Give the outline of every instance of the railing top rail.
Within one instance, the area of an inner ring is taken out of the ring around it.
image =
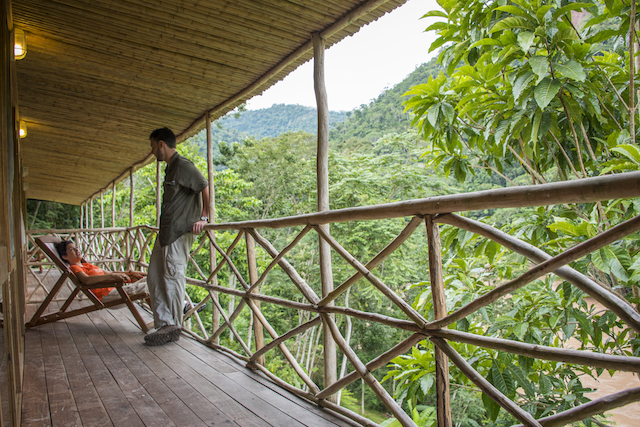
[[[587,203],[620,198],[640,197],[640,172],[629,172],[620,174],[543,184],[494,189],[474,192],[432,197],[371,206],[347,208],[280,218],[213,224],[208,225],[205,229],[218,230],[249,228],[277,228],[310,225],[318,225],[339,222],[396,218],[409,216],[461,212],[500,208],[515,208],[551,205],[565,203]]]
[[[430,215],[500,208],[517,208],[537,206],[545,206],[564,203],[587,203],[620,198],[640,197],[640,172],[625,173],[543,184],[503,188],[425,198],[377,205],[339,209],[280,218],[209,224],[204,228],[211,230],[235,230],[245,228],[270,228],[274,229],[286,227],[327,224],[337,222],[386,219],[420,215]],[[142,225],[133,227],[125,227],[82,229],[66,229],[56,230],[57,233],[123,231],[144,228],[157,231],[156,227]],[[52,230],[28,230],[26,234],[38,234],[47,233]]]
[[[132,227],[116,227],[94,228],[70,229],[45,229],[27,230],[26,233],[29,234],[45,234],[54,231],[59,234],[63,234],[79,232],[115,232],[126,231],[131,230],[142,229],[142,228],[152,230],[157,232],[158,228],[147,225],[139,225]]]

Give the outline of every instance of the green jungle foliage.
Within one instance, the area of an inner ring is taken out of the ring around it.
[[[630,8],[620,1],[569,3],[564,1],[440,0],[442,10],[427,13],[442,20],[428,25],[439,37],[432,47],[440,55],[368,105],[346,114],[349,116],[330,131],[330,200],[332,209],[369,205],[470,191],[544,183],[634,170],[640,165],[634,114],[631,113],[628,39]],[[274,133],[268,137],[255,136],[248,124],[261,122],[259,112],[240,112],[240,119],[225,119],[216,141],[216,222],[274,218],[316,211],[315,123],[310,130],[288,126],[294,122],[293,111],[273,106],[285,119],[263,127]],[[546,276],[463,319],[449,328],[546,346],[573,347],[607,354],[639,355],[640,339],[611,312],[598,308],[583,292],[555,276]],[[585,376],[599,377],[603,370],[540,360],[462,344],[451,344],[482,375],[505,395],[536,417],[552,415],[588,401],[591,390],[581,384]],[[555,256],[640,212],[640,199],[472,213],[470,217],[496,227]],[[530,268],[527,260],[478,235],[446,226],[441,227],[447,310],[452,311]],[[373,373],[419,426],[434,426],[435,376],[432,343],[428,339]],[[428,319],[434,319],[424,229],[420,229],[375,271],[376,275]],[[637,233],[578,261],[571,266],[635,304],[639,304],[640,252]],[[480,391],[453,365],[450,370],[452,409],[456,427],[511,426],[516,421]],[[405,219],[340,223],[331,226],[331,235],[361,262],[370,259],[396,236],[408,222]],[[365,364],[408,336],[382,324],[335,316],[342,333]],[[373,287],[362,280],[337,300],[337,304],[403,319],[405,316]],[[317,327],[286,344],[310,375],[322,387],[322,341]],[[398,425],[368,387],[354,381],[342,392],[345,404],[385,425]],[[135,224],[155,224],[155,164],[147,166],[136,173]],[[317,239],[309,234],[286,257],[317,294],[320,293]],[[28,223],[36,228],[71,226],[77,209],[28,201]],[[308,314],[267,304],[261,305],[268,322],[281,334],[310,319]],[[261,293],[302,301],[298,291],[280,268],[272,270],[262,286]],[[297,387],[306,387],[279,353],[271,352],[266,367]],[[116,193],[116,225],[128,225],[129,182],[119,183]],[[202,134],[179,147],[201,170],[206,170]],[[301,229],[264,230],[262,233],[280,251]],[[252,343],[252,318],[246,306],[234,322],[236,330],[250,346]],[[353,269],[338,256],[333,256],[334,283],[337,285],[353,274]],[[243,238],[231,256],[243,277],[249,277],[242,259],[246,250]],[[235,350],[242,351],[235,337],[225,330],[219,343]],[[239,287],[226,266],[218,276],[218,284]],[[207,246],[194,258],[203,271],[209,271],[209,255]],[[230,232],[216,232],[216,240],[227,248],[236,235]],[[208,294],[201,288],[187,288],[192,302],[201,301]],[[258,248],[258,270],[262,272],[272,258]],[[220,304],[231,311],[240,301],[220,294]],[[205,327],[211,328],[211,301],[200,314]],[[603,417],[587,419],[577,424],[588,426],[609,424]],[[572,10],[586,9],[590,14],[579,22],[572,20]],[[104,194],[105,217],[111,218],[111,193]],[[339,352],[339,368],[352,369]],[[241,134],[233,135],[229,124],[235,120]],[[94,206],[94,224],[99,222],[99,210]],[[193,277],[200,277],[192,266],[189,273]]]
[[[405,113],[402,104],[405,93],[412,87],[418,84],[427,82],[429,76],[436,75],[440,70],[435,57],[432,60],[418,67],[401,82],[392,88],[384,91],[374,100],[370,103],[361,105],[358,109],[346,113],[347,117],[345,121],[337,124],[330,131],[330,141],[334,144],[346,144],[351,146],[359,140],[374,141],[389,133],[402,133],[408,131],[411,126],[411,117]]]
[[[428,28],[439,34],[431,49],[441,48],[438,59],[444,71],[409,90],[405,108],[413,114],[413,123],[430,146],[425,153],[428,164],[468,188],[478,189],[478,176],[485,187],[501,181],[510,186],[575,179],[638,169],[640,161],[630,83],[639,84],[636,77],[629,74],[628,31],[633,25],[629,18],[630,7],[622,2],[506,1],[440,0],[441,11],[432,11],[425,16],[441,18]],[[455,329],[542,345],[569,346],[612,354],[638,355],[640,342],[633,331],[609,311],[602,310],[571,284],[549,277],[521,289],[455,324]],[[460,344],[452,346],[496,388],[537,418],[566,410],[589,401],[588,391],[580,381],[584,375],[599,376],[603,370],[532,359]],[[480,218],[554,255],[638,214],[640,205],[637,199],[568,206],[561,205],[528,209]],[[448,310],[459,308],[498,284],[514,278],[524,267],[522,259],[465,231],[444,227],[442,233]],[[574,263],[573,267],[637,305],[640,256],[637,233]],[[410,353],[394,360],[395,369],[386,377],[401,382],[397,399],[410,399],[410,408],[433,404],[433,344],[425,340]],[[516,421],[484,393],[481,399],[485,412],[481,418],[463,419],[462,425],[511,425]],[[414,305],[433,319],[429,283],[414,285],[422,291]],[[468,379],[454,368],[451,373],[453,389],[470,390]],[[589,426],[604,420],[589,418],[580,423]],[[454,412],[464,409],[466,402],[454,403]]]

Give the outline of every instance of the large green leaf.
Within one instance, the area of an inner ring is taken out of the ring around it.
[[[539,22],[543,22],[545,20],[544,17],[551,8],[552,10],[553,6],[551,5],[542,5],[539,8],[536,12],[536,16]]]
[[[495,360],[491,368],[491,374],[492,384],[503,394],[508,398],[512,398],[515,394],[515,385],[510,373],[506,370],[501,370],[498,364]]]
[[[437,127],[440,110],[440,105],[436,104],[430,107],[427,114],[427,119],[432,126]]]
[[[526,54],[533,43],[535,38],[535,34],[533,32],[526,31],[519,33],[517,37],[518,43],[518,44],[525,53]]]
[[[521,75],[517,78],[513,85],[513,96],[515,100],[518,100],[523,92],[528,86],[535,77],[535,73],[528,71]]]
[[[499,414],[501,407],[487,395],[484,393],[482,393],[482,402],[488,417],[490,420],[495,422]]]
[[[593,44],[601,42],[605,40],[607,40],[611,39],[611,38],[619,35],[619,31],[610,29],[609,30],[605,30],[599,31],[591,37],[587,38],[586,42],[590,44]]]
[[[519,7],[512,5],[504,5],[506,6],[502,6],[496,7],[496,10],[498,10],[526,18],[531,19],[530,15],[523,9]]]
[[[553,80],[549,78],[545,78],[537,85],[534,91],[534,97],[539,107],[539,108],[543,109],[547,107],[550,102],[554,99],[560,89],[561,85],[557,80]]]
[[[531,382],[523,371],[518,365],[510,364],[507,368],[512,375],[516,380],[518,385],[524,390],[528,398],[533,399],[535,396],[535,390]]]
[[[420,378],[420,388],[426,397],[429,393],[434,383],[434,375],[432,374],[426,374]]]
[[[608,262],[611,273],[615,276],[620,280],[624,281],[628,281],[630,277],[625,268],[624,264],[630,265],[630,260],[629,255],[622,248],[616,247],[610,247],[612,256],[610,257]]]
[[[560,17],[568,13],[573,10],[581,11],[588,8],[594,7],[594,4],[588,3],[574,2],[576,3],[570,3],[558,9],[553,13],[552,18],[553,20],[557,20]]]
[[[521,322],[514,326],[513,330],[515,335],[517,336],[519,340],[523,340],[523,339],[529,328],[529,323],[527,322]]]
[[[548,75],[550,70],[549,63],[547,57],[543,56],[533,56],[528,61],[530,65],[532,70],[538,77],[538,83]]]
[[[606,253],[606,248],[604,248],[596,251],[592,252],[590,257],[595,267],[605,273],[610,273],[609,265],[608,260]]]
[[[493,27],[489,32],[492,33],[499,32],[512,29],[528,29],[533,30],[534,26],[524,18],[511,16],[504,19],[496,23]]]
[[[574,236],[578,236],[578,231],[577,226],[568,220],[564,218],[558,217],[554,217],[554,223],[547,226],[548,229],[555,232],[561,231],[565,233]]]
[[[584,69],[581,64],[573,60],[571,60],[563,64],[559,63],[554,63],[553,65],[554,69],[559,75],[570,79],[575,81],[584,82],[586,78],[586,73],[585,75]]]
[[[422,18],[431,17],[437,17],[448,18],[448,15],[442,11],[438,10],[432,10],[423,15]]]
[[[547,395],[553,390],[553,386],[548,376],[543,373],[540,373],[539,384],[540,391],[543,395]]]
[[[630,144],[620,144],[610,150],[620,154],[626,157],[635,163],[640,165],[640,151],[636,145]]]

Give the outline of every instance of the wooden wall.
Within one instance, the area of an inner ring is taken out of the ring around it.
[[[11,0],[1,0],[2,26],[0,32],[0,91],[2,102],[0,106],[0,199],[2,203],[0,210],[0,285],[2,289],[2,316],[4,339],[4,349],[3,356],[6,362],[7,388],[0,390],[3,401],[7,402],[8,411],[0,414],[3,423],[11,425],[20,425],[21,417],[22,385],[24,362],[24,327],[25,323],[24,310],[24,293],[26,245],[25,230],[25,203],[23,183],[23,171],[20,153],[20,141],[17,132],[19,120],[17,104],[16,75],[13,51]]]

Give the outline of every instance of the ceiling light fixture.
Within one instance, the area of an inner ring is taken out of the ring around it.
[[[19,124],[19,137],[21,138],[25,138],[27,135],[27,125],[25,121],[20,121]]]
[[[15,27],[14,32],[14,58],[17,60],[23,59],[26,55],[27,51],[26,37],[24,31]]]

